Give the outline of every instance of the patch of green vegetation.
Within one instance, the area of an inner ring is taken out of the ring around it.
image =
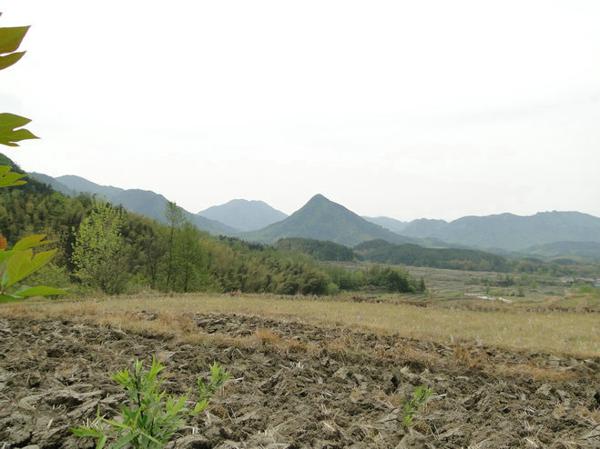
[[[123,370],[113,375],[113,380],[123,387],[127,395],[127,402],[122,405],[119,417],[115,419],[107,419],[99,415],[90,425],[73,428],[72,432],[79,437],[97,439],[96,449],[103,449],[108,442],[111,449],[119,449],[125,447],[131,447],[135,449],[163,449],[173,435],[185,425],[187,416],[200,413],[206,409],[212,396],[220,389],[229,378],[229,374],[216,363],[211,366],[211,374],[208,382],[198,378],[198,400],[193,407],[188,406],[188,396],[172,396],[163,389],[163,381],[159,374],[166,368],[157,360],[153,359],[150,369],[145,370],[141,361],[135,361],[132,369]]]
[[[274,246],[279,249],[289,251],[295,251],[303,253],[322,261],[353,261],[355,257],[354,251],[346,246],[329,241],[325,241],[302,238],[287,238],[278,240]]]
[[[325,269],[331,279],[340,289],[353,291],[364,290],[371,290],[383,292],[412,293],[422,293],[427,289],[423,278],[418,280],[412,277],[404,268],[375,265],[356,265],[352,270],[335,265],[326,265]]]
[[[376,240],[359,244],[354,248],[356,253],[365,260],[381,263],[392,264],[401,264],[415,266],[426,266],[439,268],[479,271],[491,271],[504,272],[510,270],[510,263],[504,257],[482,251],[456,248],[428,248],[412,244],[394,245],[382,240]]]
[[[577,290],[579,294],[588,295],[594,298],[599,298],[600,300],[600,287],[596,287],[592,285],[588,284],[585,284],[578,286]]]
[[[410,399],[404,404],[403,411],[403,424],[407,427],[412,426],[414,419],[415,415],[424,407],[430,398],[433,394],[433,390],[430,388],[422,385],[415,388]]]

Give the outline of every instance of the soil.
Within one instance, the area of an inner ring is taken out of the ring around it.
[[[67,321],[35,321],[20,319],[0,319],[0,449],[91,448],[94,442],[73,437],[68,429],[96,416],[97,410],[114,417],[124,396],[109,376],[128,365],[136,357],[148,360],[155,353],[168,367],[167,389],[175,393],[185,393],[215,360],[221,363],[234,377],[212,402],[208,412],[193,418],[171,443],[172,448],[355,448],[480,448],[600,448],[600,359],[582,359],[538,353],[517,352],[465,344],[449,346],[363,332],[315,327],[300,323],[234,315],[194,315],[199,335],[224,336],[221,343],[211,338],[195,345],[160,336],[133,334],[116,329]],[[403,404],[418,385],[428,385],[435,393],[408,429],[403,424]],[[226,337],[233,341],[251,340],[255,344],[225,345]],[[538,374],[546,371],[560,374],[553,379]],[[138,319],[153,320],[152,314],[141,314]],[[522,367],[532,367],[531,376]]]

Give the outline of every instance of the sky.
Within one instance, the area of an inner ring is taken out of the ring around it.
[[[595,0],[473,0],[367,1],[339,0],[266,1],[138,0],[4,0],[1,26],[33,25],[21,48],[29,51],[20,63],[0,73],[0,109],[32,118],[30,129],[43,138],[3,151],[27,170],[53,175],[77,174],[100,184],[154,190],[193,212],[236,198],[260,199],[289,214],[318,192],[362,215],[383,215],[405,220],[423,217],[453,219],[463,216],[509,212],[525,215],[548,210],[577,210],[600,216],[600,4]]]

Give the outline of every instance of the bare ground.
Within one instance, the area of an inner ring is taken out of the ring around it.
[[[192,314],[188,317],[199,337],[194,341],[142,331],[136,333],[74,320],[35,320],[28,318],[0,318],[0,448],[9,449],[36,445],[40,448],[74,448],[93,447],[90,441],[74,439],[68,429],[95,416],[97,407],[106,415],[114,415],[122,398],[109,375],[138,357],[147,360],[154,354],[166,362],[170,374],[168,388],[174,392],[186,392],[212,361],[219,361],[233,376],[222,395],[216,397],[208,413],[193,419],[177,438],[174,447],[203,448],[495,448],[600,448],[600,358],[569,357],[480,346],[469,343],[444,345],[394,336],[309,325],[283,319],[267,319],[236,314]],[[408,430],[402,424],[402,404],[417,385],[428,385],[436,393]],[[131,318],[150,322],[157,319],[155,312],[140,312]]]

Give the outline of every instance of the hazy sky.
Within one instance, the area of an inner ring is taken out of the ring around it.
[[[600,215],[600,0],[538,0],[300,1],[4,0],[1,25],[34,25],[23,46],[29,52],[20,64],[0,73],[0,109],[33,118],[30,128],[44,138],[5,152],[27,170],[55,175],[76,174],[102,184],[158,191],[193,212],[235,198],[261,199],[288,213],[319,192],[361,214],[411,219],[421,217],[451,218],[508,211],[525,215],[542,210],[577,210]]]

